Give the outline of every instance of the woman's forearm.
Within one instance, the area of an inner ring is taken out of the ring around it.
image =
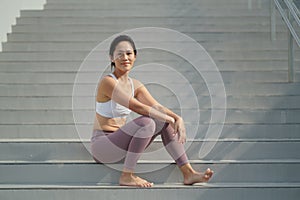
[[[169,123],[173,123],[177,120],[175,118],[169,115],[165,112],[163,110],[157,109],[158,108],[154,106],[152,107],[147,105],[140,102],[135,102],[135,104],[129,104],[133,106],[131,107],[130,105],[129,108],[130,109],[135,112],[141,115],[148,116],[157,119],[157,120]]]
[[[181,119],[181,117],[169,109],[161,105],[154,105],[153,108],[173,118],[175,121],[179,119],[180,117]]]
[[[155,108],[151,108],[149,113],[151,114],[149,116],[157,119],[161,121],[164,121],[168,123],[175,123],[176,119],[175,121],[175,118],[160,110],[158,110]]]

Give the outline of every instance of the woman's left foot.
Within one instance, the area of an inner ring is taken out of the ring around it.
[[[192,185],[196,183],[199,183],[208,182],[209,180],[212,176],[214,172],[210,169],[209,168],[203,173],[196,172],[196,171],[184,177],[184,184],[187,185]]]

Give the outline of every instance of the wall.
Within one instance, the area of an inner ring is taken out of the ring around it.
[[[6,42],[7,38],[7,33],[11,33],[11,26],[15,24],[16,22],[16,18],[20,16],[20,10],[29,9],[42,9],[44,4],[46,3],[46,0],[0,0],[0,40],[1,44],[0,47],[0,51],[2,51],[2,42]]]

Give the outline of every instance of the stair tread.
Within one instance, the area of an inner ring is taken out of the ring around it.
[[[197,189],[218,188],[275,188],[300,188],[300,183],[271,183],[273,182],[265,183],[258,182],[256,183],[199,183],[192,186],[183,185],[182,183],[155,184],[151,189]],[[93,184],[89,185],[87,184],[83,185],[69,184],[16,184],[0,184],[0,190],[4,190],[25,189],[128,189],[126,190],[134,189],[138,189],[134,187],[120,186],[115,184],[107,183],[100,183],[98,184]]]
[[[229,164],[233,165],[246,164],[255,164],[259,165],[266,164],[277,164],[281,165],[288,164],[296,164],[296,165],[300,164],[300,159],[259,159],[255,160],[189,160],[191,164],[197,165],[206,164],[213,164],[211,165],[224,164],[229,165]],[[104,165],[102,164],[97,163],[93,160],[58,160],[36,161],[25,161],[15,160],[9,161],[11,160],[6,160],[4,161],[0,161],[0,165],[18,165],[23,166],[21,165],[27,166],[32,165],[36,166],[37,165],[45,166],[47,165],[51,166],[56,165],[75,165],[73,164],[82,165]],[[162,165],[166,164],[175,165],[176,163],[172,160],[139,160],[137,165]],[[124,164],[113,163],[115,164],[108,164],[111,166],[120,166]]]

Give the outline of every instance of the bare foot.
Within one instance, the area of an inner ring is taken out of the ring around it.
[[[208,168],[204,173],[200,173],[195,171],[189,174],[190,175],[185,175],[184,178],[184,184],[187,185],[192,185],[196,183],[200,183],[209,181],[209,180],[212,176],[213,175],[213,171],[212,170]]]
[[[139,177],[134,175],[131,173],[122,173],[121,177],[120,178],[119,183],[121,186],[125,186],[142,187],[152,187],[153,185],[153,183],[151,183]]]

